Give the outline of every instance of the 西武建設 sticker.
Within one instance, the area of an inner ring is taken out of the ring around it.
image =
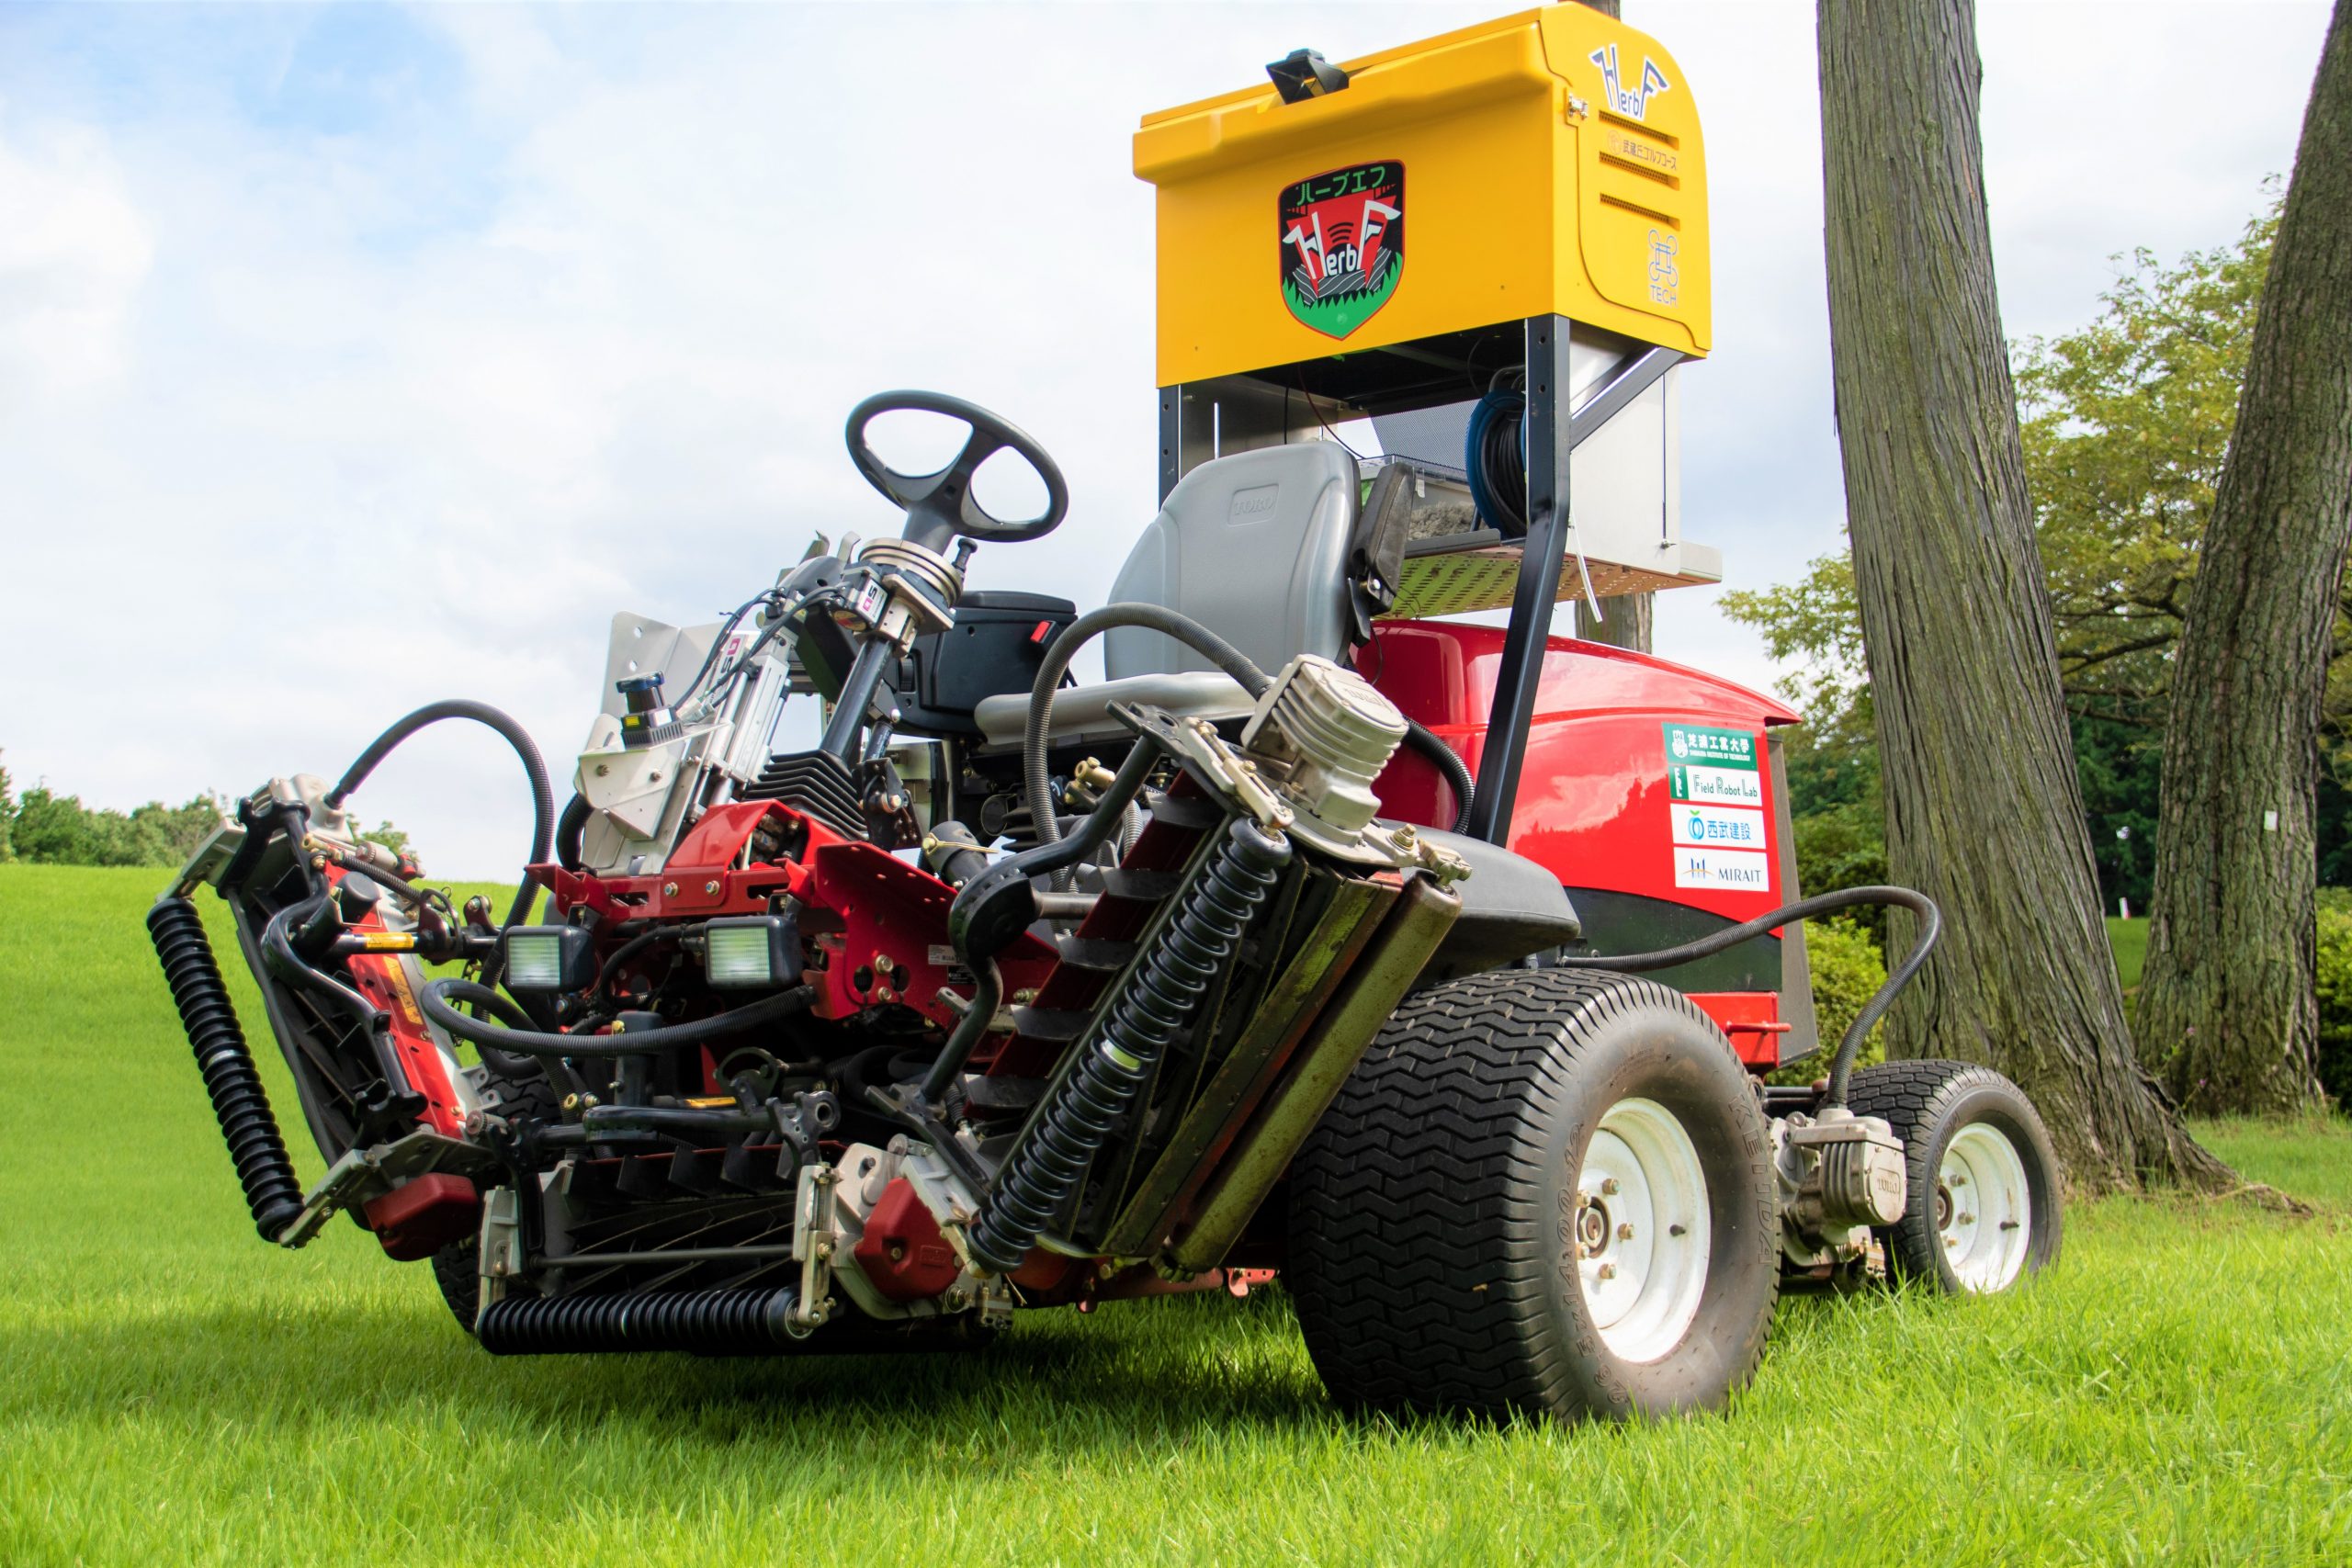
[[[1771,882],[1757,737],[1752,731],[1705,726],[1666,724],[1663,728],[1668,774],[1668,803],[1677,887],[1770,893]]]

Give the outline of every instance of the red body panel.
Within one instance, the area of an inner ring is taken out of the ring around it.
[[[1800,716],[1774,700],[1708,674],[1632,651],[1555,637],[1548,643],[1512,818],[1509,848],[1551,871],[1565,887],[1610,890],[1688,906],[1736,922],[1784,904],[1779,805],[1765,748],[1766,730]],[[1505,633],[1499,628],[1458,622],[1382,622],[1357,665],[1400,708],[1453,747],[1476,775],[1481,762]],[[1677,837],[1690,837],[1690,807],[1677,805],[1669,784],[1668,725],[1737,730],[1754,738],[1757,807],[1729,814],[1763,830],[1762,854],[1763,886],[1694,886]],[[1452,793],[1434,766],[1406,748],[1377,781],[1385,815],[1433,826],[1450,826],[1457,809]],[[1727,1032],[1751,1066],[1778,1065],[1778,993],[1708,993],[1693,997]]]

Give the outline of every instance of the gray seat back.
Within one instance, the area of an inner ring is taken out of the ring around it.
[[[1228,639],[1270,675],[1302,652],[1344,660],[1351,629],[1348,556],[1358,514],[1359,485],[1355,458],[1335,442],[1312,441],[1234,454],[1197,467],[1179,482],[1133,549],[1111,589],[1110,603],[1147,602],[1180,611]],[[1158,632],[1117,627],[1105,635],[1106,672],[1111,680],[1215,669],[1202,655]]]

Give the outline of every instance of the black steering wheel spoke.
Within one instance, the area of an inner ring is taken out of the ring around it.
[[[982,542],[1009,543],[1040,538],[1060,524],[1068,511],[1068,488],[1056,463],[1032,437],[994,413],[960,399],[928,391],[902,390],[879,393],[862,401],[850,414],[845,435],[854,463],[873,486],[908,513],[903,538],[939,552],[958,534]],[[866,441],[866,431],[874,418],[901,410],[935,413],[965,422],[970,431],[957,455],[943,468],[928,475],[909,476],[889,468]],[[1011,449],[1036,472],[1046,489],[1046,507],[1037,517],[1014,522],[997,518],[982,508],[971,489],[978,469],[999,451]]]

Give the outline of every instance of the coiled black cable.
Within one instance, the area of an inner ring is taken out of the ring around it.
[[[1836,1050],[1821,1105],[1825,1109],[1845,1106],[1849,1079],[1864,1040],[1925,962],[1939,938],[1942,923],[1939,909],[1928,897],[1911,889],[1888,886],[1868,886],[1816,896],[1777,909],[1690,942],[1646,953],[1610,956],[1577,956],[1566,961],[1571,967],[1622,972],[1649,972],[1711,956],[1781,925],[1860,906],[1894,906],[1910,908],[1920,917],[1921,930],[1909,953],[1851,1024]]]
[[[1522,538],[1527,531],[1525,434],[1526,398],[1522,389],[1498,388],[1486,394],[1473,409],[1466,429],[1464,467],[1478,516],[1509,538]]]
[[[273,1241],[301,1213],[301,1190],[194,903],[186,897],[170,896],[153,907],[146,922],[257,1229],[264,1240]]]
[[[1205,863],[1181,893],[1179,908],[1155,939],[1097,1032],[1080,1046],[1075,1062],[1007,1157],[968,1238],[973,1260],[998,1272],[1012,1272],[1057,1217],[1113,1133],[1144,1090],[1159,1055],[1199,1009],[1211,983],[1226,966],[1291,853],[1289,840],[1237,817]]]

